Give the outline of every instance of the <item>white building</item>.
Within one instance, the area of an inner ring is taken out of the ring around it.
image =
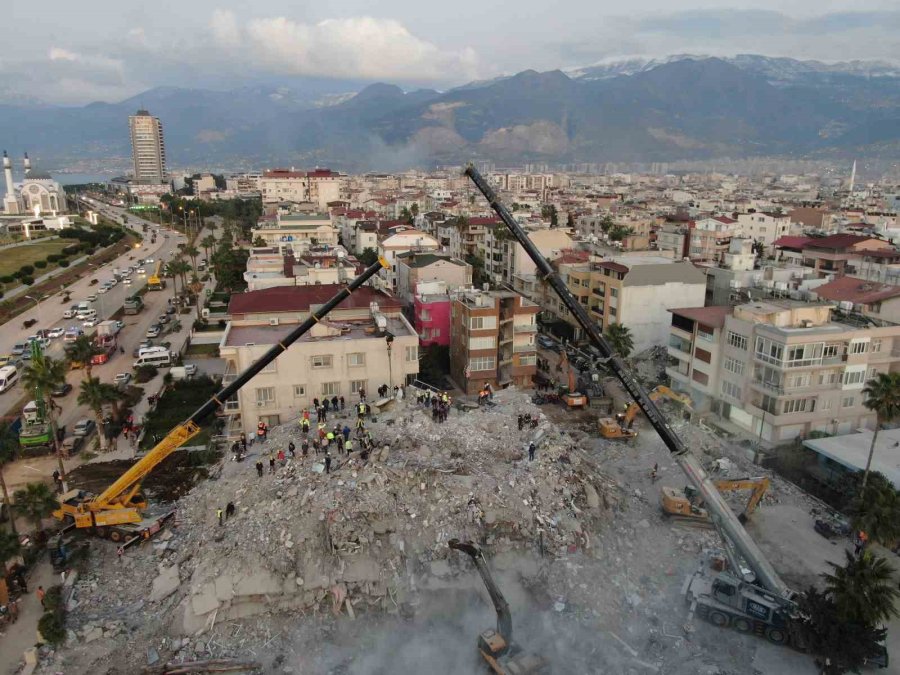
[[[391,290],[397,290],[397,255],[413,251],[421,252],[439,250],[438,241],[433,237],[417,229],[410,228],[398,231],[382,240],[378,245],[378,254],[389,262],[390,267],[380,273],[386,283],[386,287]]]
[[[265,246],[283,249],[289,248],[298,253],[308,250],[311,246],[318,245],[336,246],[338,242],[337,230],[332,226],[330,217],[326,214],[318,213],[297,213],[285,214],[279,213],[274,222],[263,220],[252,231],[252,236],[254,240],[258,237],[263,239]]]

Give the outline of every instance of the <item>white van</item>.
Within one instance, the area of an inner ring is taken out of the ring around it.
[[[137,356],[140,358],[146,355],[165,353],[169,352],[168,348],[164,346],[157,345],[155,346],[143,347],[139,348]]]
[[[157,367],[166,367],[170,366],[172,361],[170,352],[166,351],[161,352],[147,353],[140,357],[134,362],[133,367],[135,369],[141,366],[150,365]]]
[[[195,364],[188,364],[184,366],[173,366],[169,372],[174,380],[180,380],[192,377],[196,374],[197,368]]]
[[[98,314],[97,309],[89,309],[85,310],[80,310],[75,317],[79,320],[92,320],[97,318]]]
[[[4,393],[12,387],[18,382],[19,376],[18,369],[14,366],[5,366],[0,369],[0,393]]]

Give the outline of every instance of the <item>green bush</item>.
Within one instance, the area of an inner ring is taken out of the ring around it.
[[[63,259],[59,260],[58,265],[63,268],[69,267],[70,263],[67,259]]]
[[[154,366],[150,365],[144,365],[137,368],[136,373],[136,381],[139,383],[144,383],[149,381],[155,377],[158,373],[158,369]]]
[[[16,276],[12,275],[5,275],[1,277],[0,278],[0,282],[5,283],[3,284],[8,284],[12,283],[16,281]]]
[[[56,263],[61,257],[63,257],[58,254],[51,254],[47,256],[46,260],[50,263]]]
[[[63,643],[66,638],[66,633],[63,616],[60,613],[47,611],[43,614],[38,623],[38,629],[41,635],[47,642],[53,645],[58,645]]]
[[[80,249],[79,243],[74,245],[66,246],[61,252],[66,255],[71,255],[77,253]]]
[[[25,276],[20,279],[21,283],[27,286],[31,286],[34,282],[34,278],[29,276]]]
[[[37,260],[39,261],[35,261],[34,266],[39,269],[43,269],[47,267],[49,263],[45,260]]]
[[[31,275],[34,271],[34,267],[30,265],[23,265],[19,270],[20,273],[25,276]]]

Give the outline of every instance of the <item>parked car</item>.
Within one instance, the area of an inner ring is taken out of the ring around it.
[[[51,391],[51,396],[56,397],[62,397],[67,395],[73,388],[71,384],[64,382]]]
[[[146,333],[146,337],[151,338],[155,338],[159,336],[162,331],[162,327],[158,324],[154,324],[149,327]]]
[[[125,325],[124,321],[118,319],[115,323],[115,327],[116,327],[119,332],[123,329],[124,329]]]
[[[86,297],[87,301],[91,302],[95,302],[98,298],[99,297],[95,294],[91,294]]]
[[[167,315],[172,315],[176,313],[176,308],[171,305],[166,308],[165,313]]]
[[[28,342],[19,342],[14,344],[11,350],[11,354],[14,356],[22,356],[29,348]]]
[[[158,324],[163,325],[167,324],[171,319],[171,317],[167,314],[163,314],[158,317],[157,322]]]
[[[62,444],[62,451],[64,455],[70,457],[77,453],[85,440],[82,436],[68,436],[63,439]]]
[[[123,388],[131,381],[132,377],[131,373],[118,373],[114,379],[114,383],[121,388]]]
[[[47,337],[51,339],[56,339],[61,337],[64,335],[65,329],[62,327],[54,327],[48,331]]]
[[[552,339],[544,335],[540,335],[537,339],[539,346],[546,349],[551,349],[557,346],[556,342]]]
[[[99,318],[95,317],[94,318],[90,318],[83,321],[82,326],[85,328],[90,328],[96,326],[99,322]]]
[[[94,421],[87,418],[83,418],[76,423],[73,429],[73,436],[85,438],[91,434],[96,426]]]
[[[146,349],[154,345],[151,340],[143,340],[138,346],[133,349],[132,355],[135,359],[139,356],[142,349]]]
[[[63,318],[69,319],[74,317],[78,310],[78,306],[73,304],[70,308],[66,309],[63,313]]]
[[[106,285],[104,285],[99,288],[98,293],[103,294],[107,293],[110,289],[110,287]]]

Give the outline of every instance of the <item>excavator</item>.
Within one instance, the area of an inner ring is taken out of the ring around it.
[[[585,395],[577,391],[577,380],[574,369],[570,363],[566,349],[562,349],[559,365],[560,369],[566,374],[568,386],[568,391],[562,395],[562,399],[568,408],[584,408],[587,404],[587,399]]]
[[[185,421],[175,427],[141,459],[132,466],[101,494],[95,495],[79,490],[72,490],[60,496],[60,508],[53,512],[54,517],[68,524],[64,531],[74,527],[127,546],[150,537],[162,528],[166,521],[174,516],[174,510],[157,517],[144,518],[144,513],[148,505],[140,490],[143,479],[174,451],[200,432],[202,423],[247,383],[356,290],[379,271],[391,267],[384,258],[380,258],[288,334],[236,378],[207,401]]]
[[[619,380],[628,394],[645,415],[700,498],[721,539],[724,556],[710,556],[685,580],[683,591],[691,617],[695,614],[720,627],[731,627],[739,631],[760,635],[777,644],[792,644],[803,649],[802,635],[798,629],[796,594],[781,578],[725,500],[699,460],[683,442],[620,355],[616,353],[566,285],[497,196],[492,187],[473,165],[469,165],[464,171],[535,264],[538,277],[550,286],[578,323],[606,366]]]
[[[664,515],[680,520],[697,522],[704,524],[712,524],[709,513],[705,508],[697,490],[692,486],[687,486],[681,490],[675,488],[663,486],[661,490],[661,505]],[[713,481],[716,488],[720,493],[741,490],[751,490],[751,496],[742,512],[737,515],[741,523],[746,523],[749,518],[755,511],[770,485],[770,480],[767,476],[736,479],[725,479]]]
[[[447,545],[452,549],[457,550],[470,556],[485,584],[497,614],[497,630],[487,629],[480,634],[478,640],[478,650],[484,660],[496,675],[525,675],[543,673],[547,665],[546,660],[539,656],[525,653],[512,642],[512,621],[508,603],[493,579],[482,551],[479,547],[471,542],[462,542],[452,538]]]
[[[632,427],[637,414],[641,411],[641,405],[635,400],[629,405],[624,414],[618,415],[616,419],[605,417],[598,420],[599,431],[602,437],[608,439],[628,439],[635,438],[638,434]],[[648,394],[650,400],[654,402],[664,397],[682,403],[685,407],[690,408],[692,401],[688,395],[679,393],[663,385],[659,385]]]

